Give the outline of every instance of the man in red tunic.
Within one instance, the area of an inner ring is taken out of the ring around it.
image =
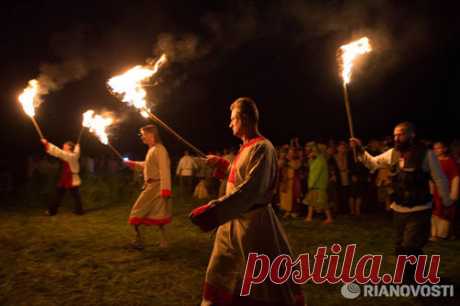
[[[81,180],[79,176],[80,167],[79,163],[80,151],[79,143],[75,145],[72,141],[65,142],[62,149],[61,149],[49,142],[45,139],[41,139],[41,141],[44,146],[47,153],[61,160],[61,168],[60,177],[57,185],[56,198],[49,205],[47,212],[48,215],[52,216],[58,213],[58,207],[67,191],[69,191],[75,201],[74,213],[79,215],[83,214],[82,204],[79,187],[81,183]]]

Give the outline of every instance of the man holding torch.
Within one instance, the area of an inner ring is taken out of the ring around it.
[[[172,210],[170,198],[172,194],[171,189],[171,182],[170,161],[168,153],[161,141],[157,127],[154,125],[148,125],[140,128],[140,135],[142,140],[149,148],[144,161],[135,161],[127,160],[123,161],[133,170],[143,170],[144,178],[144,189],[139,196],[132,208],[128,222],[132,225],[136,235],[131,247],[138,249],[144,249],[144,243],[140,228],[141,224],[149,226],[154,225],[158,226],[160,230],[160,248],[167,248],[167,243],[165,229],[165,225],[170,223],[172,219]]]
[[[365,166],[372,170],[384,167],[389,167],[392,173],[391,177],[393,190],[391,207],[394,213],[395,235],[395,255],[423,255],[423,246],[427,243],[430,233],[430,228],[432,201],[432,196],[430,190],[430,180],[434,181],[442,199],[443,205],[448,206],[452,204],[452,197],[449,193],[448,181],[442,171],[440,164],[432,150],[427,149],[424,145],[415,140],[415,126],[407,121],[396,125],[394,132],[395,147],[375,157],[372,156],[363,149],[361,141],[352,137],[350,141],[352,147],[356,148],[358,159],[362,161]],[[406,265],[404,281],[410,283],[414,282],[415,265]]]
[[[224,177],[229,172],[225,195],[193,210],[190,215],[192,222],[206,232],[217,228],[213,249],[206,273],[201,306],[220,305],[253,305],[304,306],[304,300],[300,286],[288,281],[282,285],[276,285],[268,280],[253,287],[249,295],[240,296],[249,253],[254,252],[267,255],[272,260],[277,256],[283,254],[292,255],[285,233],[270,203],[276,191],[278,170],[276,151],[270,141],[262,136],[258,130],[259,113],[256,105],[252,99],[244,97],[236,100],[231,106],[230,128],[235,136],[241,139],[243,143],[231,166],[229,162],[223,158],[211,155],[207,157],[207,163],[216,168],[215,176]]]
[[[79,144],[75,144],[71,141],[68,141],[63,144],[63,148],[61,149],[46,140],[42,137],[41,141],[44,146],[47,153],[61,160],[61,168],[59,180],[57,186],[56,197],[49,205],[47,212],[48,215],[52,216],[57,214],[59,205],[62,201],[63,197],[68,190],[75,201],[74,213],[81,216],[84,212],[83,210],[79,187],[81,184],[81,180],[79,175],[80,167],[79,163],[80,153],[80,148]]]

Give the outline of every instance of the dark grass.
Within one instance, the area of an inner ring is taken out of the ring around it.
[[[190,223],[187,216],[196,201],[174,200],[174,221],[168,228],[170,247],[164,251],[156,246],[159,236],[154,228],[145,231],[147,246],[144,251],[135,251],[127,247],[132,235],[127,219],[130,208],[137,195],[139,184],[129,176],[86,179],[82,192],[88,214],[81,216],[72,215],[72,200],[66,200],[56,217],[45,216],[44,212],[49,194],[34,192],[37,186],[28,186],[22,193],[4,200],[0,212],[0,305],[23,306],[60,305],[199,305],[202,283],[213,240],[212,235],[202,233]],[[343,245],[354,243],[358,245],[357,254],[385,254],[383,272],[392,272],[394,259],[390,256],[393,250],[391,219],[383,214],[376,213],[358,218],[339,216],[334,225],[323,225],[319,219],[308,225],[299,219],[282,220],[295,253],[315,253],[317,246],[330,246],[337,241]],[[309,305],[459,305],[457,298],[442,299],[404,298],[360,298],[346,301],[340,294],[340,285],[318,285],[307,283],[304,288]],[[441,278],[444,283],[460,285],[460,240],[429,244],[426,248],[427,254],[441,254]]]

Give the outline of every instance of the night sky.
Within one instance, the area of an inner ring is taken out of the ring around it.
[[[36,117],[48,139],[57,144],[69,139],[76,139],[81,125],[81,113],[89,108],[112,111],[121,119],[111,136],[112,142],[120,151],[142,156],[146,150],[137,137],[137,129],[148,122],[130,108],[121,103],[107,91],[106,82],[110,77],[163,52],[171,56],[172,61],[154,80],[156,85],[148,88],[149,102],[154,112],[191,142],[204,151],[239,145],[228,128],[230,103],[239,96],[251,96],[257,102],[261,115],[261,132],[276,144],[287,143],[292,136],[299,136],[302,142],[313,139],[343,139],[349,136],[337,60],[337,47],[366,34],[375,50],[356,64],[350,87],[351,101],[356,135],[363,138],[380,137],[390,134],[395,123],[406,119],[417,123],[419,136],[433,138],[453,138],[458,136],[460,66],[457,57],[460,50],[459,38],[459,20],[455,8],[448,5],[449,1],[383,1],[170,1],[107,1],[81,2],[17,1],[3,2],[1,10],[2,45],[1,49],[0,84],[2,144],[4,160],[23,160],[25,156],[42,150],[30,120],[18,106],[16,98],[30,79],[45,73],[53,73],[61,87],[46,95]],[[92,154],[111,154],[88,133],[83,141],[83,150]],[[179,154],[185,148],[163,131],[164,141],[173,156]],[[78,73],[74,72],[68,63],[78,63]]]

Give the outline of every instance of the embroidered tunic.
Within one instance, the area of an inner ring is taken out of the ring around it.
[[[148,150],[145,161],[136,163],[137,168],[143,168],[144,178],[144,189],[139,196],[132,208],[128,222],[132,224],[161,225],[170,223],[172,218],[172,209],[170,200],[166,199],[171,195],[171,183],[170,162],[167,150],[162,144],[157,144]]]
[[[236,305],[240,306],[249,305],[304,305],[304,298],[299,286],[289,281],[281,285],[276,285],[269,280],[257,285],[253,285],[250,295],[246,297],[241,297],[240,293],[248,255],[251,251],[267,255],[272,260],[278,255],[285,254],[292,255],[288,241],[283,229],[270,204],[272,198],[276,190],[277,174],[277,161],[276,152],[270,141],[262,137],[258,137],[245,143],[231,165],[226,190],[226,195],[208,204],[215,223],[220,225],[217,230],[212,253],[209,262],[206,274],[203,295],[202,306],[217,305]],[[225,174],[225,170],[230,164],[222,158],[219,163],[221,169],[215,173]]]

